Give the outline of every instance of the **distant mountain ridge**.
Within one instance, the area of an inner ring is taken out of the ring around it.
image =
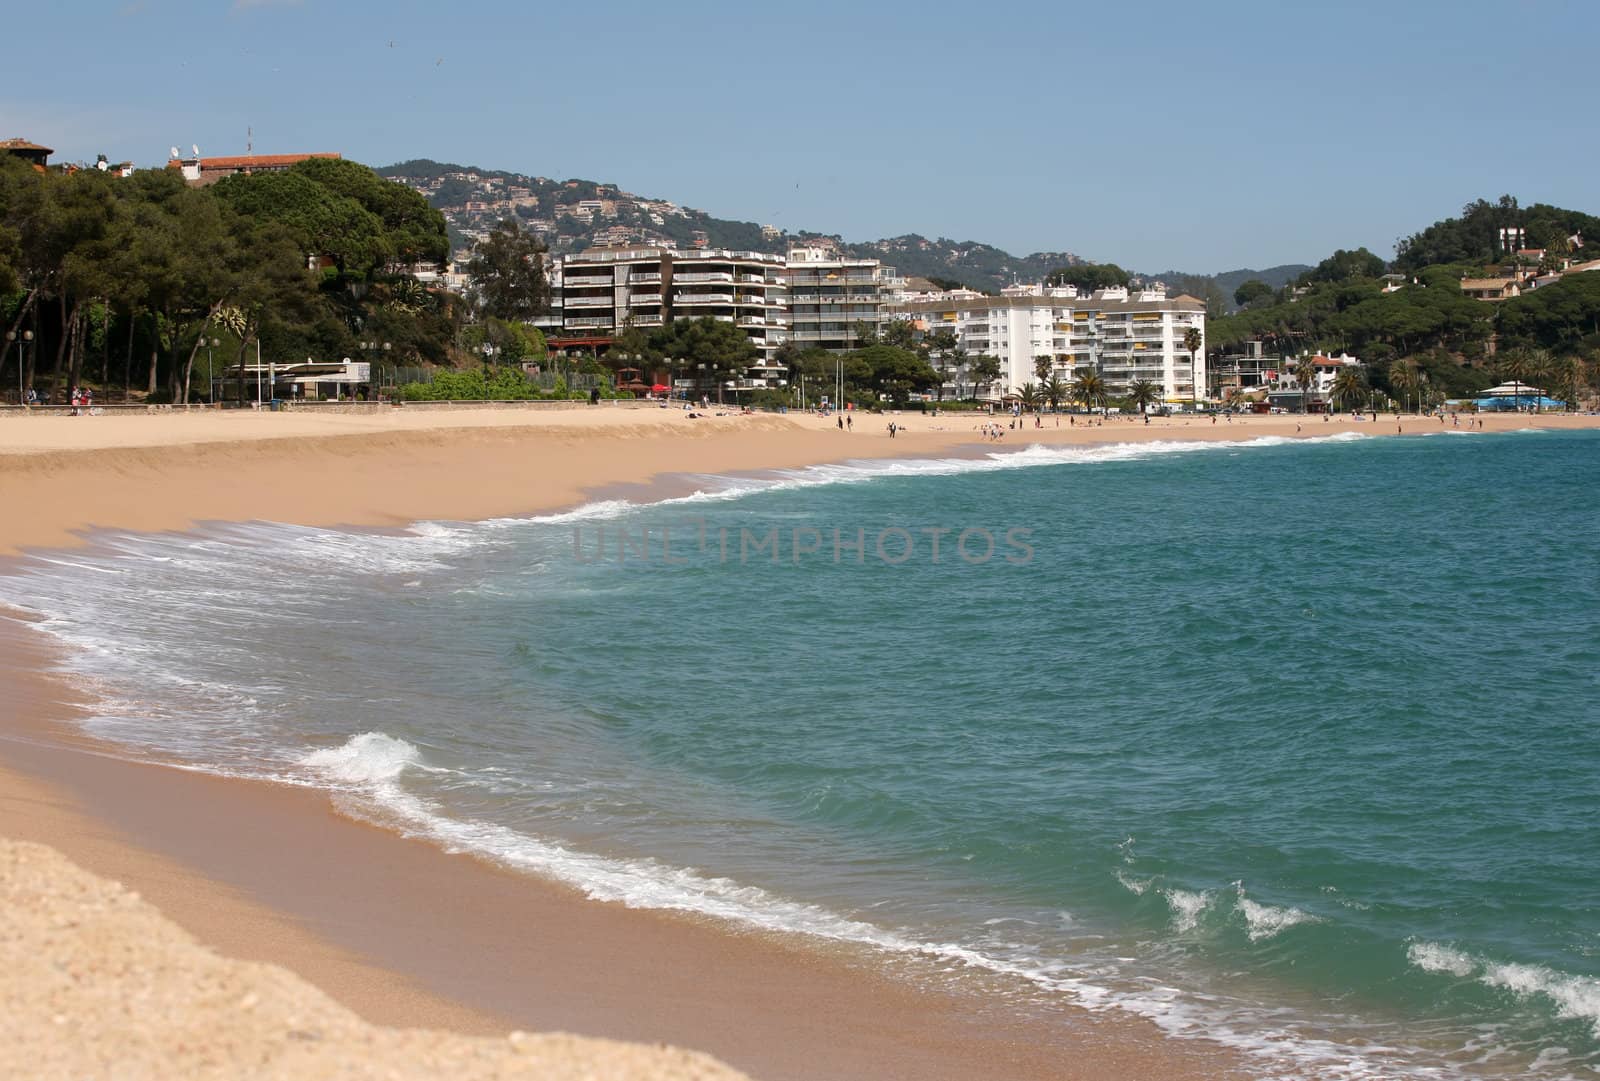
[[[959,283],[984,292],[996,292],[1012,283],[1040,281],[1053,269],[1087,262],[1071,251],[1037,252],[1018,257],[990,244],[910,234],[860,243],[846,243],[836,234],[809,231],[791,232],[751,222],[719,218],[701,210],[628,192],[614,184],[578,179],[563,180],[425,159],[415,159],[375,169],[379,173],[421,191],[447,218],[453,243],[459,246],[482,238],[495,223],[511,215],[542,236],[553,253],[569,253],[600,245],[663,244],[781,252],[789,243],[828,238],[852,255],[879,259],[902,274]],[[1214,277],[1219,291],[1229,299],[1239,283],[1256,276],[1276,287],[1310,268],[1288,264],[1263,271],[1241,270]],[[1187,283],[1190,292],[1211,276],[1173,273],[1140,277]]]

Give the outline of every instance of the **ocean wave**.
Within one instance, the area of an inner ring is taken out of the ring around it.
[[[432,770],[416,746],[377,731],[349,737],[342,745],[308,751],[299,761],[330,790],[367,801],[364,806],[341,803],[347,813],[435,844],[449,852],[469,853],[507,868],[562,883],[592,899],[620,903],[632,908],[675,911],[766,931],[807,936],[866,947],[892,955],[923,958],[949,969],[970,969],[1008,977],[1065,996],[1083,1009],[1126,1011],[1150,1020],[1172,1037],[1217,1041],[1256,1060],[1260,1077],[1302,1078],[1307,1070],[1323,1078],[1374,1079],[1396,1077],[1394,1062],[1371,1062],[1371,1054],[1307,1035],[1243,1004],[1229,1007],[1213,996],[1198,1002],[1174,986],[1146,980],[1122,987],[1097,965],[1084,972],[1066,961],[1019,953],[1005,957],[988,948],[956,941],[934,941],[836,913],[820,906],[786,899],[764,889],[647,858],[625,859],[586,853],[496,824],[458,819],[404,788],[402,781],[408,770]],[[1175,890],[1177,905],[1198,914],[1210,906],[1214,893]]]
[[[1462,979],[1471,979],[1486,987],[1506,991],[1523,1000],[1543,1001],[1554,1007],[1558,1018],[1588,1022],[1595,1037],[1600,1038],[1600,979],[1560,972],[1542,965],[1494,961],[1454,947],[1419,940],[1410,944],[1407,950],[1408,961],[1421,971],[1449,975]]]
[[[1236,905],[1246,921],[1248,938],[1253,942],[1262,941],[1273,937],[1290,927],[1308,923],[1320,922],[1320,918],[1293,907],[1277,907],[1256,902],[1242,895],[1242,890]]]

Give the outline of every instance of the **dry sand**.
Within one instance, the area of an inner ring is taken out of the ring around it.
[[[539,1065],[544,1077],[736,1076],[694,1056],[543,1039],[516,1043],[377,1031],[369,1023],[501,1034],[517,1026],[699,1046],[765,1079],[1216,1077],[1243,1075],[1236,1059],[1204,1044],[1167,1042],[1141,1021],[1100,1019],[1051,1003],[1028,1015],[989,1013],[984,996],[884,972],[869,959],[604,904],[336,816],[324,797],[121,761],[72,736],[73,695],[47,677],[48,644],[17,624],[0,627],[0,758],[18,770],[0,771],[0,835],[51,844],[91,871],[129,883],[183,930],[40,848],[0,848],[0,893],[20,917],[0,940],[7,971],[0,981],[0,1076],[107,1076],[114,1057],[131,1077],[286,1076],[515,1076],[532,1055],[560,1055],[573,1073]],[[468,519],[540,511],[581,501],[597,490],[669,474],[769,470],[848,458],[980,452],[974,416],[892,417],[907,430],[890,441],[879,417],[846,434],[815,416],[685,418],[679,410],[596,408],[541,413],[227,414],[0,418],[0,552],[81,542],[90,528],[175,529],[203,520],[258,520],[395,527],[420,518]],[[1008,430],[1005,444],[1224,438],[1395,431],[1395,424],[1265,417],[1214,425],[1201,419]],[[1489,418],[1489,428],[1594,426],[1595,418]],[[285,964],[338,1001],[320,993],[263,960]],[[242,962],[223,962],[185,937],[191,935]],[[1407,434],[1438,429],[1438,421],[1406,419]],[[38,1067],[15,1073],[3,1056]]]
[[[698,1053],[562,1035],[511,1034],[500,1039],[373,1026],[281,966],[224,959],[198,943],[135,893],[76,867],[50,847],[0,839],[0,908],[6,915],[0,941],[0,1076],[37,1079],[142,1078],[382,1079],[428,1081],[444,1076],[469,1081],[520,1077],[567,1081],[620,1077],[669,1081],[736,1081],[747,1076]]]

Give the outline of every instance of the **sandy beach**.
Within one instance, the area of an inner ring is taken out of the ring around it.
[[[77,734],[82,692],[51,676],[53,645],[18,618],[0,619],[0,893],[21,917],[3,938],[0,1039],[14,1062],[53,1064],[26,1076],[92,1076],[126,1049],[126,1076],[514,1076],[838,1078],[1187,1078],[1249,1076],[1239,1059],[1202,1041],[1166,1041],[1152,1024],[1041,1002],[1033,1013],[994,1010],[971,987],[910,978],[863,955],[605,903],[338,815],[325,795],[123,760]],[[974,454],[1044,444],[1438,432],[1437,418],[1367,421],[1287,417],[1135,419],[1005,430],[1006,420],[968,415],[856,417],[853,431],[814,416],[687,416],[675,409],[583,407],[558,411],[393,412],[362,415],[214,413],[87,417],[0,416],[0,554],[92,543],[94,529],[175,530],[215,520],[397,528],[421,519],[469,520],[547,511],[608,494],[693,485],[692,475],[795,468],[854,458]],[[1596,427],[1600,417],[1485,417],[1485,430]],[[517,1029],[695,1048],[733,1067],[688,1052],[507,1035]],[[162,1023],[128,1025],[128,1002],[148,999]],[[1004,439],[985,443],[976,428],[997,419]]]

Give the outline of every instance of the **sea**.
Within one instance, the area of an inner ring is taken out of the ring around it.
[[[1540,430],[1485,434],[1443,430],[1417,438],[1344,433],[1326,438],[975,448],[951,458],[857,461],[782,472],[672,478],[555,514],[374,532],[247,522],[153,535],[100,531],[84,549],[33,553],[0,569],[0,603],[29,611],[96,704],[85,729],[129,757],[326,790],[346,813],[606,899],[862,952],[906,979],[933,979],[1034,1008],[1042,1001],[1147,1017],[1175,1039],[1214,1039],[1240,1052],[1259,1078],[1596,1078],[1600,1060],[1600,433]]]

